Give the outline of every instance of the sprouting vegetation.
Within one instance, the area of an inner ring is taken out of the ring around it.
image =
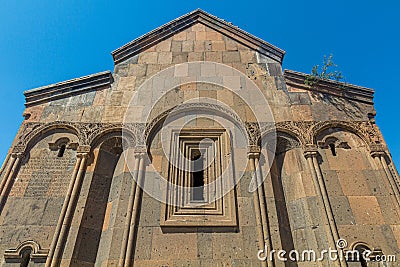
[[[333,61],[333,55],[331,54],[327,57],[325,54],[324,57],[322,66],[318,65],[315,65],[312,69],[311,74],[307,75],[305,79],[304,83],[309,86],[315,86],[319,81],[324,80],[331,80],[345,83],[344,78],[341,72],[336,68],[338,67]]]

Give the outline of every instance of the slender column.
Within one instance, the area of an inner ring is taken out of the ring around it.
[[[257,177],[257,184],[259,193],[258,193],[261,210],[262,227],[263,227],[264,242],[266,246],[266,250],[267,256],[271,255],[269,253],[272,248],[272,243],[269,222],[267,212],[266,196],[265,195],[263,184],[263,178],[261,170],[261,166],[259,164],[259,156],[255,158],[255,166]],[[273,261],[269,261],[267,257],[267,266],[273,266]]]
[[[0,176],[3,174],[4,170],[7,165],[9,161],[10,157],[10,155],[12,154],[8,153],[4,161],[0,170]]]
[[[132,266],[133,260],[132,256],[134,251],[135,246],[134,242],[135,236],[135,230],[138,213],[140,199],[142,182],[144,178],[145,166],[144,152],[140,152],[135,156],[139,157],[139,167],[138,174],[137,185],[135,189],[135,193],[132,213],[129,230],[128,245],[125,258],[125,262],[124,266],[127,267]]]
[[[393,200],[397,205],[395,206],[400,207],[400,198],[399,189],[394,178],[393,177],[389,169],[386,161],[384,157],[385,157],[385,152],[382,150],[375,150],[371,152],[371,155],[374,159],[379,170],[383,170],[382,173],[386,178],[386,182],[387,186],[391,189],[393,193],[392,198],[393,196]]]
[[[257,188],[258,189],[253,192],[254,210],[255,208],[256,225],[259,242],[259,249],[264,250],[265,248],[265,243],[263,225],[262,213],[260,205],[260,198],[262,197],[260,194],[260,189],[259,191],[260,185],[257,177],[258,175],[257,174],[255,162],[255,158],[259,156],[259,149],[254,148],[250,147],[248,156],[249,158],[249,162],[251,170],[254,174],[256,184]],[[267,256],[267,260],[261,262],[263,267],[267,267],[268,265],[268,258],[269,254],[264,255]],[[264,253],[268,253],[265,250]]]
[[[75,165],[74,169],[68,188],[67,194],[64,200],[63,206],[60,214],[55,232],[53,236],[52,242],[50,247],[45,266],[50,267],[53,257],[56,246],[59,240],[59,236],[63,223],[68,206],[70,202],[71,195],[73,190],[77,175],[79,169],[81,164],[82,158],[83,157],[78,156]]]
[[[19,165],[20,162],[23,156],[22,152],[17,154],[13,154],[12,157],[13,158],[10,165],[8,170],[7,170],[6,174],[2,180],[3,181],[4,180],[5,181],[2,189],[0,193],[0,211],[1,213],[3,203],[7,195],[6,195],[12,183],[11,183],[18,169]]]
[[[395,178],[390,170],[385,157],[385,154],[384,154],[380,156],[380,159],[383,167],[387,175],[387,176],[392,184],[393,184],[393,188],[394,188],[397,194],[399,194],[399,186],[396,182]]]
[[[128,206],[127,213],[125,221],[122,244],[120,255],[120,258],[118,266],[123,267],[124,266],[126,251],[128,243],[131,221],[132,212],[134,204],[135,195],[137,186],[136,182],[138,178],[138,175],[140,159],[135,153],[135,164],[134,166],[132,184],[130,192]]]
[[[56,244],[53,257],[51,261],[51,267],[55,267],[59,265],[61,258],[66,239],[74,213],[75,209],[75,204],[78,198],[84,174],[86,170],[86,165],[87,159],[89,155],[90,147],[86,146],[77,150],[84,150],[84,152],[77,154],[81,159],[79,168],[73,188],[72,192],[65,215],[60,231],[59,237]]]
[[[4,175],[2,181],[1,179],[0,188],[0,201],[1,199],[2,201],[3,194],[3,190],[8,180],[9,175],[13,167],[17,157],[16,156],[15,154],[12,154],[10,163],[7,168]],[[1,204],[1,201],[0,202]]]
[[[331,208],[329,199],[325,185],[320,167],[318,161],[317,156],[318,154],[317,147],[313,145],[306,147],[304,154],[306,158],[313,178],[315,188],[317,192],[318,196],[323,208],[323,216],[324,218],[326,231],[328,235],[328,240],[329,244],[332,249],[336,249],[336,241],[334,240],[339,240],[339,236],[334,219],[333,213]],[[339,262],[335,262],[335,265],[340,266],[348,266],[344,259],[339,258]]]

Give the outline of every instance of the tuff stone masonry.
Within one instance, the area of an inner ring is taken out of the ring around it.
[[[299,266],[399,266],[395,262],[385,264],[351,257],[334,260],[324,259],[318,262],[295,260],[282,261],[275,254],[271,261],[258,259],[260,249],[292,251],[336,249],[340,252],[372,250],[369,260],[385,255],[400,255],[400,190],[399,177],[383,138],[374,120],[373,89],[330,81],[320,81],[311,87],[304,84],[307,74],[281,69],[284,51],[239,29],[231,24],[200,10],[195,10],[111,52],[115,62],[114,72],[108,71],[26,91],[25,118],[1,169],[0,194],[0,262],[2,266]],[[202,173],[179,170],[175,165],[180,153],[194,161],[199,153],[218,156]],[[200,185],[216,182],[225,169],[222,183],[235,185],[219,198],[200,205],[192,204],[205,201],[216,192],[206,188],[200,190],[195,177],[201,177]],[[226,128],[220,120],[242,125],[247,142],[243,148],[235,149],[239,134]],[[166,122],[173,112],[184,125],[180,131]],[[156,173],[174,185],[187,185],[174,190],[166,190]],[[192,111],[198,110],[213,110],[213,116],[204,118]],[[258,121],[257,114],[272,113],[273,121]],[[246,159],[241,173],[235,159],[241,156]],[[276,135],[273,149],[268,140],[273,128]],[[153,192],[161,192],[161,200],[173,199],[178,202],[159,201]],[[169,141],[172,145],[169,154],[162,149]],[[190,116],[191,120],[179,119],[181,114]],[[254,177],[257,182],[254,190],[250,190]],[[337,247],[339,238],[348,243]],[[150,110],[149,115],[143,120],[146,109]],[[165,135],[172,138],[165,143]]]

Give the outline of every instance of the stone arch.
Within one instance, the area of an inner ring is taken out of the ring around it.
[[[382,254],[380,250],[376,251],[371,249],[370,245],[366,243],[361,241],[358,241],[353,243],[347,253],[348,253],[347,257],[349,262],[358,262],[360,263],[362,267],[367,266],[368,266],[368,262],[369,260],[373,260],[376,255]],[[367,252],[367,254],[363,253]]]
[[[261,134],[260,139],[257,143],[260,145],[262,144],[266,144],[267,146],[267,150],[274,153],[278,151],[278,146],[279,144],[283,145],[282,141],[285,141],[286,145],[284,146],[295,147],[299,147],[304,145],[304,142],[299,134],[286,128],[278,127],[275,129],[270,129],[266,130]],[[269,147],[269,146],[273,146],[274,147]]]
[[[371,248],[371,247],[368,243],[361,241],[357,241],[353,243],[352,243],[349,248],[351,249],[349,250],[355,250],[360,247],[363,247],[368,249],[372,251]]]
[[[272,207],[275,208],[278,215],[275,222],[278,226],[278,232],[281,242],[282,248],[286,251],[291,251],[297,248],[296,244],[300,242],[297,238],[295,230],[295,223],[293,220],[293,208],[295,200],[293,197],[293,193],[292,186],[288,186],[294,184],[295,176],[301,167],[300,164],[300,160],[294,162],[293,158],[301,158],[302,156],[299,150],[293,150],[301,147],[301,139],[298,134],[287,129],[281,129],[277,128],[273,142],[267,142],[268,160],[271,164],[269,172],[271,181],[270,182],[272,191],[273,203]],[[268,139],[268,135],[271,135],[271,132],[263,134],[263,139]],[[296,261],[290,261],[291,266],[298,266]],[[286,169],[288,165],[293,165],[293,170]],[[273,146],[272,148],[268,148],[269,144]],[[263,162],[262,158],[260,158],[260,162]],[[292,198],[287,198],[289,194]]]
[[[130,147],[134,147],[137,143],[137,136],[130,130],[126,128],[122,127],[111,127],[109,128],[100,130],[93,133],[90,137],[88,141],[89,146],[90,144],[91,150],[92,150],[98,147],[99,147],[110,138],[119,137],[122,139],[123,146],[126,148]]]
[[[122,128],[110,128],[102,132],[93,139],[91,143],[92,153],[88,168],[86,172],[88,184],[82,187],[81,195],[83,196],[84,207],[77,232],[72,254],[72,257],[77,265],[92,264],[100,264],[108,259],[109,255],[107,249],[104,245],[105,236],[111,233],[107,226],[107,233],[105,233],[106,229],[104,225],[112,224],[110,217],[107,212],[113,204],[110,200],[111,196],[115,197],[116,193],[113,189],[113,185],[118,183],[115,172],[119,163],[125,164],[125,158],[121,155],[124,151],[124,144],[126,140],[122,135]]]
[[[48,249],[42,249],[40,245],[36,242],[33,240],[28,240],[21,242],[15,249],[9,249],[5,251],[4,256],[6,260],[6,262],[17,262],[22,260],[23,255],[26,250],[30,250],[30,257],[33,261],[40,262],[44,262],[46,259],[48,253]]]
[[[329,121],[331,122],[322,122],[318,123],[311,128],[310,131],[312,139],[313,144],[317,144],[318,139],[317,141],[318,136],[326,130],[329,129],[339,128],[346,131],[354,134],[360,138],[365,144],[369,149],[372,143],[371,136],[373,133],[368,134],[368,131],[372,130],[367,128],[369,127],[362,124],[356,124],[349,122]]]
[[[277,131],[277,137],[276,152],[277,154],[282,153],[283,153],[294,148],[296,148],[301,147],[301,143],[299,139],[295,136],[292,134],[291,134],[284,132],[279,131],[278,133]]]
[[[46,137],[52,134],[57,133],[67,133],[76,136],[77,140],[80,140],[81,133],[80,130],[71,124],[60,122],[53,122],[48,124],[32,123],[28,123],[24,124],[22,129],[13,148],[13,153],[18,153],[27,154],[35,145],[37,143]]]
[[[162,125],[162,123],[166,120],[168,116],[172,115],[176,115],[187,110],[193,109],[197,108],[205,110],[211,110],[215,112],[219,115],[227,119],[237,125],[244,135],[246,135],[249,141],[255,138],[251,135],[253,135],[249,129],[249,127],[246,127],[245,122],[238,116],[227,109],[216,104],[202,103],[191,103],[182,105],[178,109],[174,108],[171,108],[165,111],[154,117],[146,126],[143,139],[145,143],[142,145],[146,145],[148,147],[155,133],[159,130]]]

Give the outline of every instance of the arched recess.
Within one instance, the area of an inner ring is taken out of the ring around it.
[[[318,146],[319,155],[318,159],[334,217],[340,238],[345,239],[349,244],[362,240],[374,246],[379,246],[387,253],[397,253],[398,249],[391,240],[396,240],[391,230],[386,233],[383,229],[384,225],[399,225],[399,219],[398,208],[386,176],[382,171],[378,170],[370,154],[369,142],[367,138],[358,131],[353,128],[339,126],[337,127],[326,127],[316,132],[315,141]],[[386,238],[377,238],[382,236]]]
[[[51,238],[44,236],[43,233],[47,233],[51,237],[56,227],[58,218],[64,201],[76,161],[76,150],[79,141],[76,132],[67,127],[59,127],[53,126],[39,128],[33,131],[26,140],[27,148],[16,171],[10,179],[10,185],[6,188],[5,199],[1,209],[2,218],[0,225],[0,231],[5,234],[2,236],[3,244],[10,246],[17,246],[14,233],[23,231],[25,233],[20,238],[37,240],[42,246],[46,248],[50,247]],[[0,247],[0,250],[3,251],[8,248]],[[63,146],[63,153],[60,154],[60,150]]]
[[[347,260],[349,262],[351,262],[352,266],[356,267],[360,267],[377,266],[377,264],[376,263],[381,261],[381,257],[383,254],[381,249],[372,249],[371,246],[364,242],[355,242],[350,246],[348,250],[345,251]],[[378,263],[378,267],[380,264]]]
[[[273,247],[280,247],[287,252],[295,249],[295,242],[292,230],[294,230],[289,216],[290,210],[288,203],[287,196],[288,192],[284,181],[286,174],[284,170],[285,153],[299,146],[299,141],[295,136],[282,132],[278,132],[276,136],[270,137],[270,134],[263,135],[263,141],[260,143],[266,143],[268,159],[260,158],[260,163],[264,165],[268,161],[272,161],[270,169],[270,176],[267,176],[265,181],[264,181],[267,203],[270,203],[267,209],[274,209],[277,215],[276,218],[269,218],[271,227],[279,231],[279,239],[272,240],[273,244]],[[297,263],[290,262],[296,267]],[[269,195],[268,192],[272,192]]]
[[[203,112],[208,113],[214,116],[223,118],[231,122],[241,131],[243,135],[247,137],[248,141],[256,139],[246,130],[246,118],[242,118],[230,110],[225,108],[220,105],[216,104],[202,103],[192,103],[188,104],[183,104],[178,107],[171,108],[160,113],[151,117],[153,117],[147,125],[144,134],[144,140],[148,148],[155,135],[162,127],[165,122],[169,123],[182,115],[182,114],[187,115],[185,112],[190,112],[194,113],[199,112]],[[210,118],[209,122],[213,122]],[[252,114],[252,118],[255,116]],[[186,123],[185,121],[182,126]]]
[[[130,148],[130,142],[123,136],[121,128],[110,129],[101,133],[92,139],[92,153],[89,161],[77,206],[70,232],[68,237],[67,248],[65,249],[66,257],[72,257],[74,264],[88,266],[101,265],[109,260],[118,258],[120,252],[115,248],[120,246],[120,242],[116,242],[115,237],[122,235],[121,230],[123,226],[116,223],[116,220],[124,221],[119,217],[117,218],[115,214],[121,204],[121,198],[127,198],[121,193],[127,193],[125,188],[130,186],[126,184],[132,182],[131,177],[128,177],[129,172],[126,165],[124,153]],[[72,252],[72,256],[67,254]],[[129,139],[133,138],[130,134]]]
[[[327,247],[326,233],[321,218],[319,202],[318,198],[315,193],[313,180],[305,158],[303,154],[303,148],[300,137],[296,134],[287,130],[277,129],[276,138],[276,144],[271,144],[276,147],[269,148],[268,141],[272,141],[267,132],[264,136],[262,143],[266,143],[268,151],[275,151],[273,155],[269,155],[267,160],[272,161],[269,177],[265,173],[266,179],[264,183],[269,212],[269,218],[272,231],[278,231],[279,237],[272,238],[273,244],[273,248],[281,248],[286,251],[310,249],[318,250],[318,248]],[[290,260],[284,264],[288,266],[297,266],[298,262],[291,262]],[[260,159],[261,164],[266,160]],[[276,213],[276,216],[271,215]]]
[[[216,153],[221,159],[214,173],[228,169],[228,163],[232,162],[233,152],[231,147],[234,139],[242,146],[239,152],[243,158],[242,165],[246,165],[247,155],[248,139],[244,121],[215,105],[203,105],[200,103],[186,106],[182,105],[177,109],[169,109],[159,114],[154,114],[153,119],[148,125],[146,132],[146,143],[152,165],[147,167],[144,184],[146,193],[146,188],[159,188],[160,180],[173,177],[171,160],[178,158],[162,145],[167,144],[173,148],[184,148],[197,152],[199,140],[208,139],[209,144],[215,144],[218,148]],[[221,232],[216,238],[226,238],[225,233],[239,242],[225,242],[226,251],[238,251],[243,254],[244,249],[242,239],[243,231],[238,225],[236,218],[237,209],[234,189],[231,188],[230,192],[224,195],[224,201],[214,201],[210,204],[196,207],[178,207],[173,211],[167,208],[172,207],[152,197],[142,197],[142,207],[146,207],[146,212],[140,213],[138,233],[135,248],[135,259],[139,259],[144,256],[142,248],[147,247],[149,251],[157,251],[157,257],[168,257],[172,259],[193,259],[199,257],[197,251],[207,247],[213,247],[212,239],[204,239],[200,245],[197,241],[197,235],[202,235],[202,232]],[[255,226],[254,218],[243,210],[244,216],[238,220],[251,221]],[[206,167],[203,182],[207,185],[207,179],[213,180]],[[242,198],[251,205],[253,199],[251,193]],[[215,257],[216,262],[223,261],[223,256],[219,252]],[[182,180],[190,176],[188,172],[182,171]],[[171,215],[164,219],[160,218],[167,213],[163,211],[171,211]],[[196,116],[186,116],[190,111],[195,111]],[[249,254],[256,261],[257,254]],[[233,180],[234,174],[228,177]],[[207,118],[207,114],[213,114]],[[256,244],[252,244],[256,250]],[[219,202],[224,204],[219,206]],[[232,130],[236,131],[233,135]]]
[[[24,131],[21,136],[16,145],[23,145],[25,148],[25,154],[28,154],[31,148],[38,142],[45,137],[54,133],[68,133],[76,136],[75,140],[77,144],[80,136],[80,132],[77,128],[72,125],[60,122],[54,122],[43,125],[34,126],[30,129],[29,125],[27,125],[27,129],[31,131],[25,134]]]
[[[337,129],[352,133],[357,136],[361,140],[362,140],[367,147],[373,143],[375,138],[377,140],[380,138],[373,136],[375,133],[371,126],[367,127],[361,124],[353,124],[349,122],[332,121],[330,122],[322,122],[318,123],[311,128],[310,131],[312,134],[314,144],[317,144],[318,141],[322,141],[318,137],[324,132],[329,131],[329,129]],[[365,128],[363,132],[362,128]]]

